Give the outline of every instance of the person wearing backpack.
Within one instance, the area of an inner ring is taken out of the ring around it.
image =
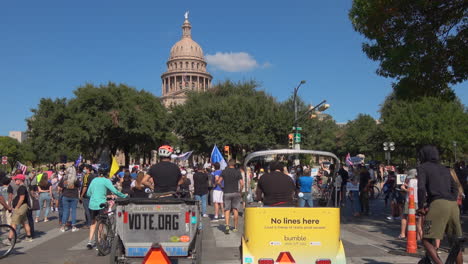
[[[79,230],[76,226],[76,211],[79,198],[79,189],[81,184],[77,178],[75,168],[72,166],[66,169],[66,174],[59,183],[59,187],[62,188],[62,199],[63,209],[62,226],[60,230],[62,232],[66,232],[66,225],[71,212],[72,228],[72,232],[75,232]]]

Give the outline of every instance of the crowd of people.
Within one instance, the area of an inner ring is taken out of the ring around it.
[[[21,226],[26,234],[25,241],[33,241],[36,223],[48,222],[50,213],[58,213],[58,223],[61,232],[77,232],[80,228],[89,230],[89,249],[94,247],[94,232],[97,216],[110,193],[119,197],[149,197],[148,188],[154,193],[163,194],[160,198],[177,196],[183,198],[193,198],[201,202],[201,217],[209,217],[207,209],[212,204],[214,211],[211,221],[224,220],[226,234],[238,231],[239,211],[244,207],[246,202],[258,201],[265,206],[287,206],[316,207],[324,190],[332,189],[337,191],[336,196],[332,195],[327,199],[337,199],[336,203],[342,205],[349,203],[354,216],[358,217],[371,215],[369,200],[382,194],[386,207],[390,206],[391,215],[386,219],[402,221],[399,239],[406,239],[407,223],[409,211],[409,190],[413,190],[416,209],[418,213],[417,226],[417,238],[422,241],[429,253],[436,252],[443,237],[442,225],[450,224],[454,229],[454,234],[460,234],[459,214],[468,212],[467,200],[463,195],[468,191],[467,174],[468,168],[462,163],[456,164],[455,168],[449,169],[439,164],[437,149],[429,148],[423,149],[419,158],[422,164],[417,168],[408,168],[404,170],[392,166],[359,164],[354,166],[344,165],[335,173],[334,164],[325,161],[315,168],[304,165],[293,165],[287,161],[273,161],[268,164],[254,163],[249,167],[243,168],[233,160],[229,160],[226,168],[222,168],[221,163],[202,163],[187,167],[175,164],[170,158],[174,151],[170,146],[164,145],[157,150],[161,161],[151,166],[134,166],[131,170],[122,167],[116,174],[109,177],[109,168],[105,166],[98,167],[87,164],[64,166],[57,170],[32,170],[28,172],[18,170],[7,176],[4,172],[0,176],[0,192],[1,222],[8,223],[17,229]],[[77,205],[81,203],[84,210],[84,222],[78,227],[77,218]],[[432,249],[426,240],[430,238],[436,240]],[[442,224],[440,220],[441,214],[448,219]],[[403,179],[398,179],[402,174],[407,176]],[[427,212],[427,201],[431,205]],[[458,215],[454,211],[454,205],[458,211]],[[427,225],[429,218],[432,225]],[[233,223],[230,219],[233,214]]]

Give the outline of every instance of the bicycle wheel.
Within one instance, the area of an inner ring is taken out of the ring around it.
[[[102,256],[105,256],[109,254],[111,250],[112,243],[113,237],[113,233],[112,226],[109,219],[107,217],[105,218],[101,218],[97,221],[96,226],[95,233],[96,249],[98,250],[98,254]]]
[[[380,197],[381,193],[380,188],[378,186],[374,185],[373,187],[374,193],[374,199],[378,199]]]
[[[4,224],[0,224],[0,259],[4,258],[10,254],[14,248],[16,241],[17,235],[15,230],[12,226]],[[9,236],[10,232],[13,234],[12,238],[10,241]]]

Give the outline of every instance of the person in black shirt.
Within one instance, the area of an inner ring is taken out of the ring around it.
[[[96,176],[93,169],[91,165],[87,164],[84,164],[82,168],[83,174],[84,174],[82,182],[82,186],[79,198],[82,202],[85,213],[85,225],[82,227],[88,229],[91,225],[91,217],[89,207],[89,198],[87,195],[87,191],[92,181]]]
[[[283,165],[278,161],[270,163],[270,173],[264,174],[259,180],[257,186],[256,192],[256,196],[258,201],[262,201],[264,205],[269,206],[295,206],[293,199],[293,196],[296,191],[296,187],[291,177],[283,173]]]
[[[193,176],[194,184],[194,195],[195,199],[201,202],[202,214],[203,217],[208,217],[207,213],[206,215],[207,199],[209,191],[208,185],[209,177],[207,173],[206,173],[203,165],[199,164],[197,170]]]
[[[163,145],[158,150],[158,155],[161,159],[161,161],[153,166],[149,169],[148,173],[143,180],[143,184],[149,187],[153,187],[152,184],[154,185],[154,192],[157,193],[172,192],[176,192],[178,185],[182,184],[182,178],[181,172],[178,166],[171,162],[171,156],[174,151],[172,147],[168,145]],[[150,178],[154,181],[151,184]],[[169,197],[173,195],[168,195]]]
[[[223,198],[225,210],[225,222],[226,224],[225,229],[225,233],[229,234],[230,229],[229,222],[231,209],[234,214],[234,227],[233,231],[236,233],[238,225],[238,211],[240,207],[242,198],[241,195],[240,190],[242,190],[244,185],[244,181],[241,174],[239,170],[235,169],[235,160],[231,159],[229,162],[229,167],[224,170],[218,178],[217,184],[221,184],[224,180],[224,193]]]
[[[423,244],[427,253],[435,263],[443,263],[438,256],[435,248],[432,242],[435,239],[443,239],[445,231],[451,231],[447,233],[454,238],[462,236],[462,232],[460,220],[460,214],[457,203],[458,190],[455,182],[451,176],[449,169],[439,163],[439,154],[436,146],[427,145],[420,150],[419,157],[421,164],[417,169],[418,181],[418,214],[422,215],[426,214],[423,231]],[[455,263],[459,264],[463,263],[463,258],[461,250]],[[426,200],[429,205],[429,209],[425,208]]]
[[[18,224],[22,224],[24,226],[26,233],[26,237],[25,241],[30,242],[32,241],[31,229],[27,218],[28,204],[29,195],[26,187],[24,184],[25,180],[25,176],[22,174],[18,174],[12,178],[17,186],[19,186],[16,192],[16,196],[12,200],[13,213],[11,219],[11,225],[15,230]],[[9,240],[13,239],[14,234],[11,231],[8,238]],[[9,193],[12,193],[13,191],[11,186],[9,186]]]

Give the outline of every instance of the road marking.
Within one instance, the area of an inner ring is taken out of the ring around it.
[[[86,250],[84,249],[89,250],[86,247],[87,244],[89,240],[88,238],[85,239],[76,244],[72,247],[68,248],[68,250]]]
[[[373,256],[369,256],[367,257],[347,257],[346,259],[348,264],[352,264],[373,263],[397,263],[402,264],[406,263],[410,264],[415,263],[420,259],[419,257],[399,256],[383,256],[379,257]]]
[[[365,245],[374,244],[378,241],[373,240],[346,230],[341,230],[341,239],[352,244],[357,245]]]
[[[23,252],[23,253],[31,249],[59,236],[65,234],[62,232],[60,232],[60,228],[56,228],[46,231],[46,234],[34,239],[33,242],[26,242],[23,238],[20,243],[16,244],[14,250],[19,252]]]

